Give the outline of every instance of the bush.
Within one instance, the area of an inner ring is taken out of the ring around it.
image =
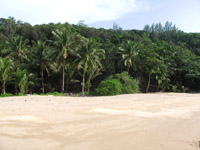
[[[139,91],[139,87],[137,81],[128,75],[128,72],[122,72],[122,73],[109,76],[107,79],[109,80],[113,79],[117,79],[120,80],[121,84],[122,82],[123,88],[122,87],[123,94],[128,94],[141,92]]]
[[[63,93],[55,92],[49,92],[44,94],[42,93],[38,93],[40,94],[37,93],[32,94],[34,95],[46,96],[50,95],[57,96],[64,96],[64,94]]]
[[[33,95],[40,95],[37,93],[33,93]]]
[[[62,93],[54,92],[50,92],[44,95],[48,95],[59,96],[61,96],[65,95]]]
[[[188,89],[185,87],[183,85],[178,87],[177,85],[173,85],[172,87],[172,91],[175,92],[180,92],[185,93]]]
[[[25,94],[23,93],[19,93],[15,96],[25,96]]]
[[[0,96],[1,97],[6,97],[15,96],[13,94],[9,93],[4,93],[6,94],[1,93]]]
[[[123,87],[119,80],[117,79],[113,79],[111,80],[107,80],[101,81],[100,85],[96,89],[94,93],[95,95],[102,96],[110,96],[120,94],[122,94],[122,87]]]

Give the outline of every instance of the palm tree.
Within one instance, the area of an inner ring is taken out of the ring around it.
[[[16,67],[16,70],[14,74],[15,92],[18,93],[18,87],[20,92],[21,93],[25,94],[28,90],[28,86],[32,86],[36,84],[34,81],[37,80],[37,79],[34,74],[30,73],[27,73],[29,72],[25,69],[23,69],[23,70],[18,67],[17,69]],[[31,91],[32,93],[32,88]]]
[[[29,79],[33,77],[31,76],[34,76],[34,74],[30,73],[30,74],[25,70],[23,70],[23,75],[20,80],[19,85],[18,85],[20,90],[21,91],[19,92],[24,94],[28,92],[28,88],[29,86],[33,86],[34,84],[34,82]]]
[[[46,70],[47,74],[49,72],[49,68],[48,70],[50,59],[50,52],[45,42],[44,42],[40,40],[36,41],[38,42],[33,42],[34,44],[32,52],[32,60],[33,58],[32,64],[38,68],[40,68],[40,75],[42,79],[41,83],[42,87],[42,93],[46,92],[45,91],[44,82],[44,71]]]
[[[97,43],[92,39],[88,39],[90,40],[86,43],[85,44],[83,43],[79,53],[79,59],[80,61],[78,65],[78,68],[83,70],[82,85],[82,96],[84,96],[85,86],[85,77],[89,67],[95,70],[99,68],[99,66],[102,67],[101,60],[102,57],[103,59],[105,55],[105,51],[102,49],[98,49],[97,47]]]
[[[4,45],[5,45],[1,40],[0,42],[0,57],[3,57],[4,49],[5,49]]]
[[[95,69],[90,67],[89,69],[88,67],[88,77],[86,81],[85,86],[87,88],[87,92],[90,92],[91,84],[91,80],[98,76],[102,74],[102,72],[101,72],[103,67],[101,66],[96,66]]]
[[[124,65],[125,67],[126,65],[128,72],[131,67],[134,67],[134,70],[136,66],[135,65],[136,58],[140,50],[140,43],[136,43],[132,41],[128,40],[127,42],[123,43],[122,47],[119,47],[119,51],[120,49],[119,53],[121,54],[123,63],[124,63]]]
[[[77,62],[73,61],[75,60],[69,60],[71,61],[67,61],[66,66],[67,69],[66,74],[66,87],[65,88],[67,92],[69,85],[73,83],[77,83],[81,81],[75,79],[75,78],[77,74],[76,74],[78,70],[77,69]]]
[[[55,38],[56,39],[55,44],[59,50],[57,55],[58,59],[62,65],[62,88],[61,88],[63,93],[64,93],[65,85],[65,63],[67,58],[70,51],[73,51],[72,45],[73,46],[75,41],[76,35],[75,33],[72,33],[70,28],[66,28],[62,27],[64,28],[58,29],[57,30],[52,32]]]
[[[20,63],[27,59],[26,51],[28,47],[28,45],[27,45],[29,41],[26,39],[25,41],[22,36],[17,36],[15,37],[14,37],[12,41],[6,43],[8,43],[10,47],[10,56],[14,59],[16,64],[19,65],[19,63]]]
[[[11,52],[11,51],[9,42],[6,42],[0,41],[0,57],[6,58],[4,57],[11,57],[9,56]]]
[[[12,76],[11,72],[12,74],[13,65],[13,61],[11,59],[1,58],[0,59],[0,81],[2,84],[2,93],[6,94],[4,93],[6,93],[6,88],[7,82],[12,80]]]

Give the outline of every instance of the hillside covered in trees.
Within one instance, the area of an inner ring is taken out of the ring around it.
[[[140,91],[145,92],[167,91],[180,92],[200,92],[200,33],[185,33],[179,30],[176,26],[169,22],[164,25],[159,24],[146,25],[142,31],[136,30],[124,30],[115,23],[112,29],[101,29],[90,28],[82,22],[76,25],[71,25],[67,23],[62,24],[60,23],[56,24],[52,23],[32,26],[31,24],[21,21],[17,21],[10,16],[8,19],[0,18],[0,87],[1,93],[44,93],[57,91],[67,93],[72,93],[84,91],[94,91],[101,81],[112,75],[125,71],[138,82]]]

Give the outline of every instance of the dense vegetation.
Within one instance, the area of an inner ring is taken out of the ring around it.
[[[102,96],[108,95],[108,96],[112,95],[123,94],[140,93],[139,88],[137,81],[128,75],[128,72],[123,72],[118,74],[112,75],[111,75],[107,78],[105,80],[101,81],[98,87],[99,88],[96,88],[93,94],[95,95]]]
[[[33,26],[26,22],[18,21],[11,17],[7,19],[1,18],[0,21],[0,87],[1,93],[35,93],[62,92],[67,93],[82,92],[83,96],[85,91],[89,92],[94,90],[99,85],[101,81],[105,80],[108,76],[127,71],[129,76],[137,80],[139,84],[140,91],[145,92],[165,91],[184,92],[200,92],[200,34],[196,33],[185,33],[177,29],[172,23],[168,22],[163,26],[159,23],[151,26],[146,25],[142,31],[134,30],[124,30],[115,23],[112,30],[90,28],[82,22],[76,25],[71,25],[67,23],[61,24],[55,24],[51,23],[47,24]],[[112,78],[112,82],[116,82],[121,79]]]
[[[120,94],[122,94],[122,85],[118,79],[113,79],[109,80],[101,81],[100,86],[99,84],[98,88],[95,89],[95,95],[100,96],[110,96]]]

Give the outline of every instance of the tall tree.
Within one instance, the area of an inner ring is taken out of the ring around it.
[[[85,88],[85,80],[86,74],[88,70],[88,68],[93,69],[95,70],[99,68],[98,66],[102,66],[101,62],[101,58],[103,58],[105,54],[105,51],[103,49],[99,49],[95,40],[93,39],[89,39],[87,43],[83,43],[79,53],[80,62],[79,63],[78,68],[83,70],[82,81],[82,96],[84,96]]]
[[[57,30],[52,32],[54,36],[56,41],[55,40],[55,45],[56,45],[58,49],[58,53],[57,55],[58,59],[62,65],[63,69],[62,70],[62,86],[61,90],[64,94],[65,86],[65,68],[66,60],[70,51],[73,51],[73,46],[75,41],[76,35],[76,34],[72,32],[70,28],[62,27],[61,29],[57,29]]]
[[[5,95],[6,91],[7,82],[11,81],[13,79],[12,76],[13,65],[14,65],[12,60],[11,59],[1,58],[0,59],[0,81],[2,84],[2,93],[4,93]]]
[[[42,89],[42,93],[46,92],[45,91],[44,76],[44,74],[45,70],[48,74],[49,70],[50,56],[51,55],[50,50],[46,44],[46,43],[40,40],[36,41],[38,42],[33,42],[34,44],[32,51],[32,57],[33,61],[32,62],[35,67],[39,68],[40,72],[41,80]]]

